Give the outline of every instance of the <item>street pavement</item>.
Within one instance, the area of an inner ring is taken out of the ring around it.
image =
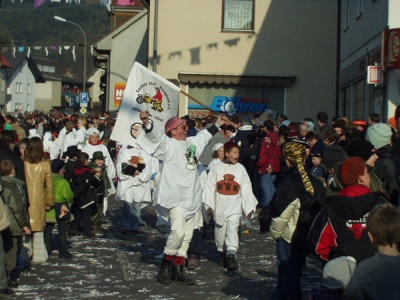
[[[58,259],[58,251],[54,250],[47,263],[33,264],[31,270],[21,274],[19,287],[14,288],[15,295],[8,299],[32,299],[36,300],[71,299],[192,299],[269,299],[276,284],[277,276],[276,258],[274,241],[268,234],[260,235],[257,218],[252,219],[250,228],[242,228],[238,258],[240,269],[234,272],[228,272],[218,266],[219,257],[214,243],[212,230],[206,230],[201,239],[200,246],[201,258],[197,270],[189,270],[189,276],[197,281],[194,286],[164,285],[157,281],[157,270],[167,235],[155,229],[156,219],[155,213],[150,207],[142,210],[143,218],[147,225],[141,228],[144,234],[128,235],[120,234],[121,208],[122,203],[111,201],[108,220],[106,226],[109,232],[91,239],[80,236],[68,236],[71,246],[70,252],[75,256],[70,260]],[[320,265],[316,260],[309,260],[302,276],[303,299],[307,299],[308,291],[319,285]],[[57,249],[57,233],[52,242]]]

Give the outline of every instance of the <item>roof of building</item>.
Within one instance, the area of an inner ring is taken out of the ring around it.
[[[12,66],[10,62],[8,62],[8,61],[4,56],[0,54],[0,67],[4,67],[11,68]]]
[[[10,76],[15,73],[15,72],[25,59],[27,60],[29,69],[30,69],[37,83],[42,83],[46,82],[41,72],[38,68],[36,63],[32,57],[33,56],[27,57],[26,53],[16,52],[14,56],[14,54],[10,52],[3,52],[2,54],[11,64],[11,68],[7,71],[7,75]]]

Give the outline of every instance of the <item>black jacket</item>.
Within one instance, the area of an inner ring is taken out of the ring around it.
[[[313,253],[317,254],[321,259],[327,261],[342,256],[351,256],[355,258],[357,263],[374,255],[374,250],[367,233],[366,222],[366,218],[371,210],[376,206],[387,202],[382,193],[378,192],[372,192],[364,186],[360,185],[355,185],[344,188],[341,193],[346,195],[361,194],[358,196],[333,196],[328,198],[328,203],[320,212],[312,225],[308,239]]]
[[[0,146],[0,161],[6,159],[11,160],[14,164],[16,173],[16,177],[24,182],[25,182],[25,170],[24,163],[20,156],[19,156],[8,147]]]
[[[379,157],[374,168],[374,172],[379,178],[386,189],[390,197],[389,201],[393,204],[397,206],[398,205],[400,189],[400,157],[395,154],[394,153],[389,145],[378,149],[377,154]]]
[[[84,165],[80,165],[74,169],[74,176],[72,180],[74,193],[75,194],[74,205],[79,208],[82,209],[98,201],[97,191],[102,185],[100,177],[95,176],[93,170],[88,166]]]
[[[305,189],[302,179],[296,167],[291,167],[276,192],[270,204],[270,208],[263,208],[267,211],[270,210],[270,218],[274,219],[275,223],[280,222],[285,222],[286,216],[283,217],[288,208],[296,202],[300,204],[298,210],[291,216],[289,222],[293,222],[293,220],[297,218],[293,218],[297,213],[298,217],[295,224],[291,223],[289,224],[292,225],[286,228],[293,228],[293,232],[286,233],[281,237],[287,240],[287,235],[290,234],[290,244],[302,251],[308,252],[307,238],[311,225],[318,213],[326,202],[326,191],[322,183],[308,173],[309,177],[314,189],[314,195],[309,194]],[[264,217],[266,222],[268,221],[268,217]],[[267,223],[262,227],[268,226],[268,223]]]

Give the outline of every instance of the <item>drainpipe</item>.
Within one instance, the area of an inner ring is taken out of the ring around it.
[[[337,15],[337,50],[336,57],[337,61],[336,70],[336,94],[335,96],[336,100],[335,111],[335,115],[339,115],[340,105],[340,86],[339,81],[340,75],[339,77],[340,69],[340,57],[341,37],[340,39],[341,31],[340,27],[341,25],[341,1],[339,0],[336,2],[338,3],[337,10],[338,10]]]
[[[142,2],[147,10],[148,11],[147,22],[147,35],[148,39],[147,44],[149,50],[149,36],[150,20],[150,6],[148,2],[146,1],[148,0],[142,0]],[[148,52],[147,55],[146,66],[148,66],[149,62],[148,56]]]
[[[158,51],[157,47],[158,47],[157,43],[158,37],[158,0],[155,0],[154,15],[154,28],[153,47],[153,70],[156,74],[157,71],[158,57]]]

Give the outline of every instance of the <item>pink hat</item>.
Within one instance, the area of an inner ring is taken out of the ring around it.
[[[172,117],[166,122],[165,127],[165,133],[168,134],[169,134],[172,129],[176,129],[178,127],[183,124],[186,124],[186,120],[176,117]]]

